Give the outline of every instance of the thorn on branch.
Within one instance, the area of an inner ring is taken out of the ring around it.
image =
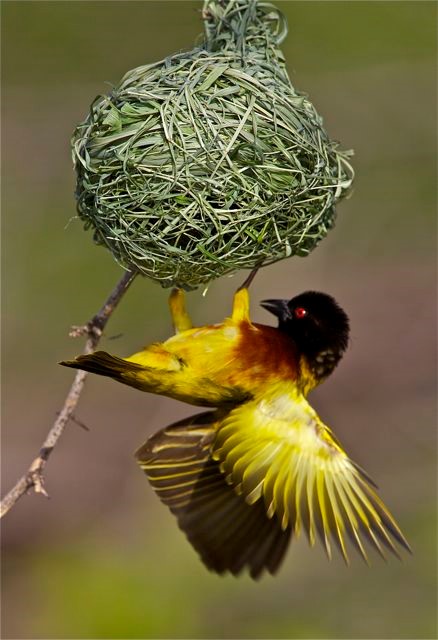
[[[72,422],[86,431],[90,431],[91,430],[86,424],[79,420],[76,416],[72,414],[69,418]],[[58,417],[60,416],[61,412],[62,411],[58,411],[54,414]]]
[[[74,424],[75,424],[83,429],[88,432],[90,431],[90,429],[86,424],[79,420],[76,416],[72,415],[71,414],[70,419]]]

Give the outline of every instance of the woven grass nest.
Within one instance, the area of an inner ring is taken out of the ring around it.
[[[279,46],[288,31],[283,17],[273,5],[257,0],[205,0],[203,11],[206,38],[199,47],[129,71],[109,95],[96,98],[85,121],[77,127],[71,142],[77,175],[77,210],[87,229],[92,226],[96,243],[108,246],[116,260],[127,268],[135,269],[166,287],[175,285],[189,290],[233,271],[266,265],[293,255],[306,256],[334,225],[335,203],[347,193],[354,175],[348,160],[349,152],[341,152],[324,131],[322,120],[307,97],[293,88],[285,68],[285,62]]]

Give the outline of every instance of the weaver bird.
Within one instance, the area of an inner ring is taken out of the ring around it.
[[[152,436],[137,452],[137,459],[159,497],[177,517],[178,523],[208,568],[219,573],[230,572],[236,576],[245,567],[253,578],[258,578],[264,570],[275,573],[283,558],[291,537],[305,531],[311,545],[320,537],[330,558],[333,541],[348,564],[347,537],[367,562],[366,540],[382,555],[385,547],[399,557],[396,542],[409,551],[409,546],[391,514],[377,495],[373,483],[363,470],[349,458],[329,427],[324,424],[305,398],[308,393],[333,372],[348,345],[349,325],[347,316],[333,298],[323,293],[307,292],[288,300],[265,300],[261,305],[278,318],[277,328],[250,322],[248,289],[244,287],[235,293],[231,316],[218,325],[194,328],[186,311],[183,292],[175,289],[170,296],[170,308],[176,334],[162,344],[154,344],[127,358],[118,358],[101,351],[62,364],[107,376],[142,390],[165,395],[196,405],[213,406],[216,410],[199,414],[172,425]]]

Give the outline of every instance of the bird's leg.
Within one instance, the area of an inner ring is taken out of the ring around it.
[[[232,312],[231,317],[234,322],[251,322],[249,312],[250,314],[250,305],[248,288],[253,280],[258,271],[259,267],[255,267],[250,273],[241,286],[237,290],[234,296]]]
[[[183,290],[179,288],[173,288],[169,297],[169,306],[175,333],[179,333],[191,329],[193,325],[190,317],[186,310],[185,303],[185,294]]]
[[[255,277],[260,267],[259,268],[258,266],[253,269],[252,270],[248,276],[242,284],[238,289],[237,291],[239,291],[242,289],[248,289],[250,285]]]

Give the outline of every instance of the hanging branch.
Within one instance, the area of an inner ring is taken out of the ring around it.
[[[36,493],[40,493],[47,497],[49,497],[44,487],[44,479],[43,472],[48,459],[54,449],[77,405],[82,391],[87,373],[83,371],[78,371],[63,405],[39,452],[38,456],[32,462],[27,471],[3,499],[0,505],[0,517],[4,516],[24,494],[33,488]],[[120,280],[98,313],[84,326],[71,328],[70,336],[75,337],[88,335],[84,351],[85,355],[95,350],[101,338],[105,325],[123,296],[136,276],[136,271],[127,271]]]

